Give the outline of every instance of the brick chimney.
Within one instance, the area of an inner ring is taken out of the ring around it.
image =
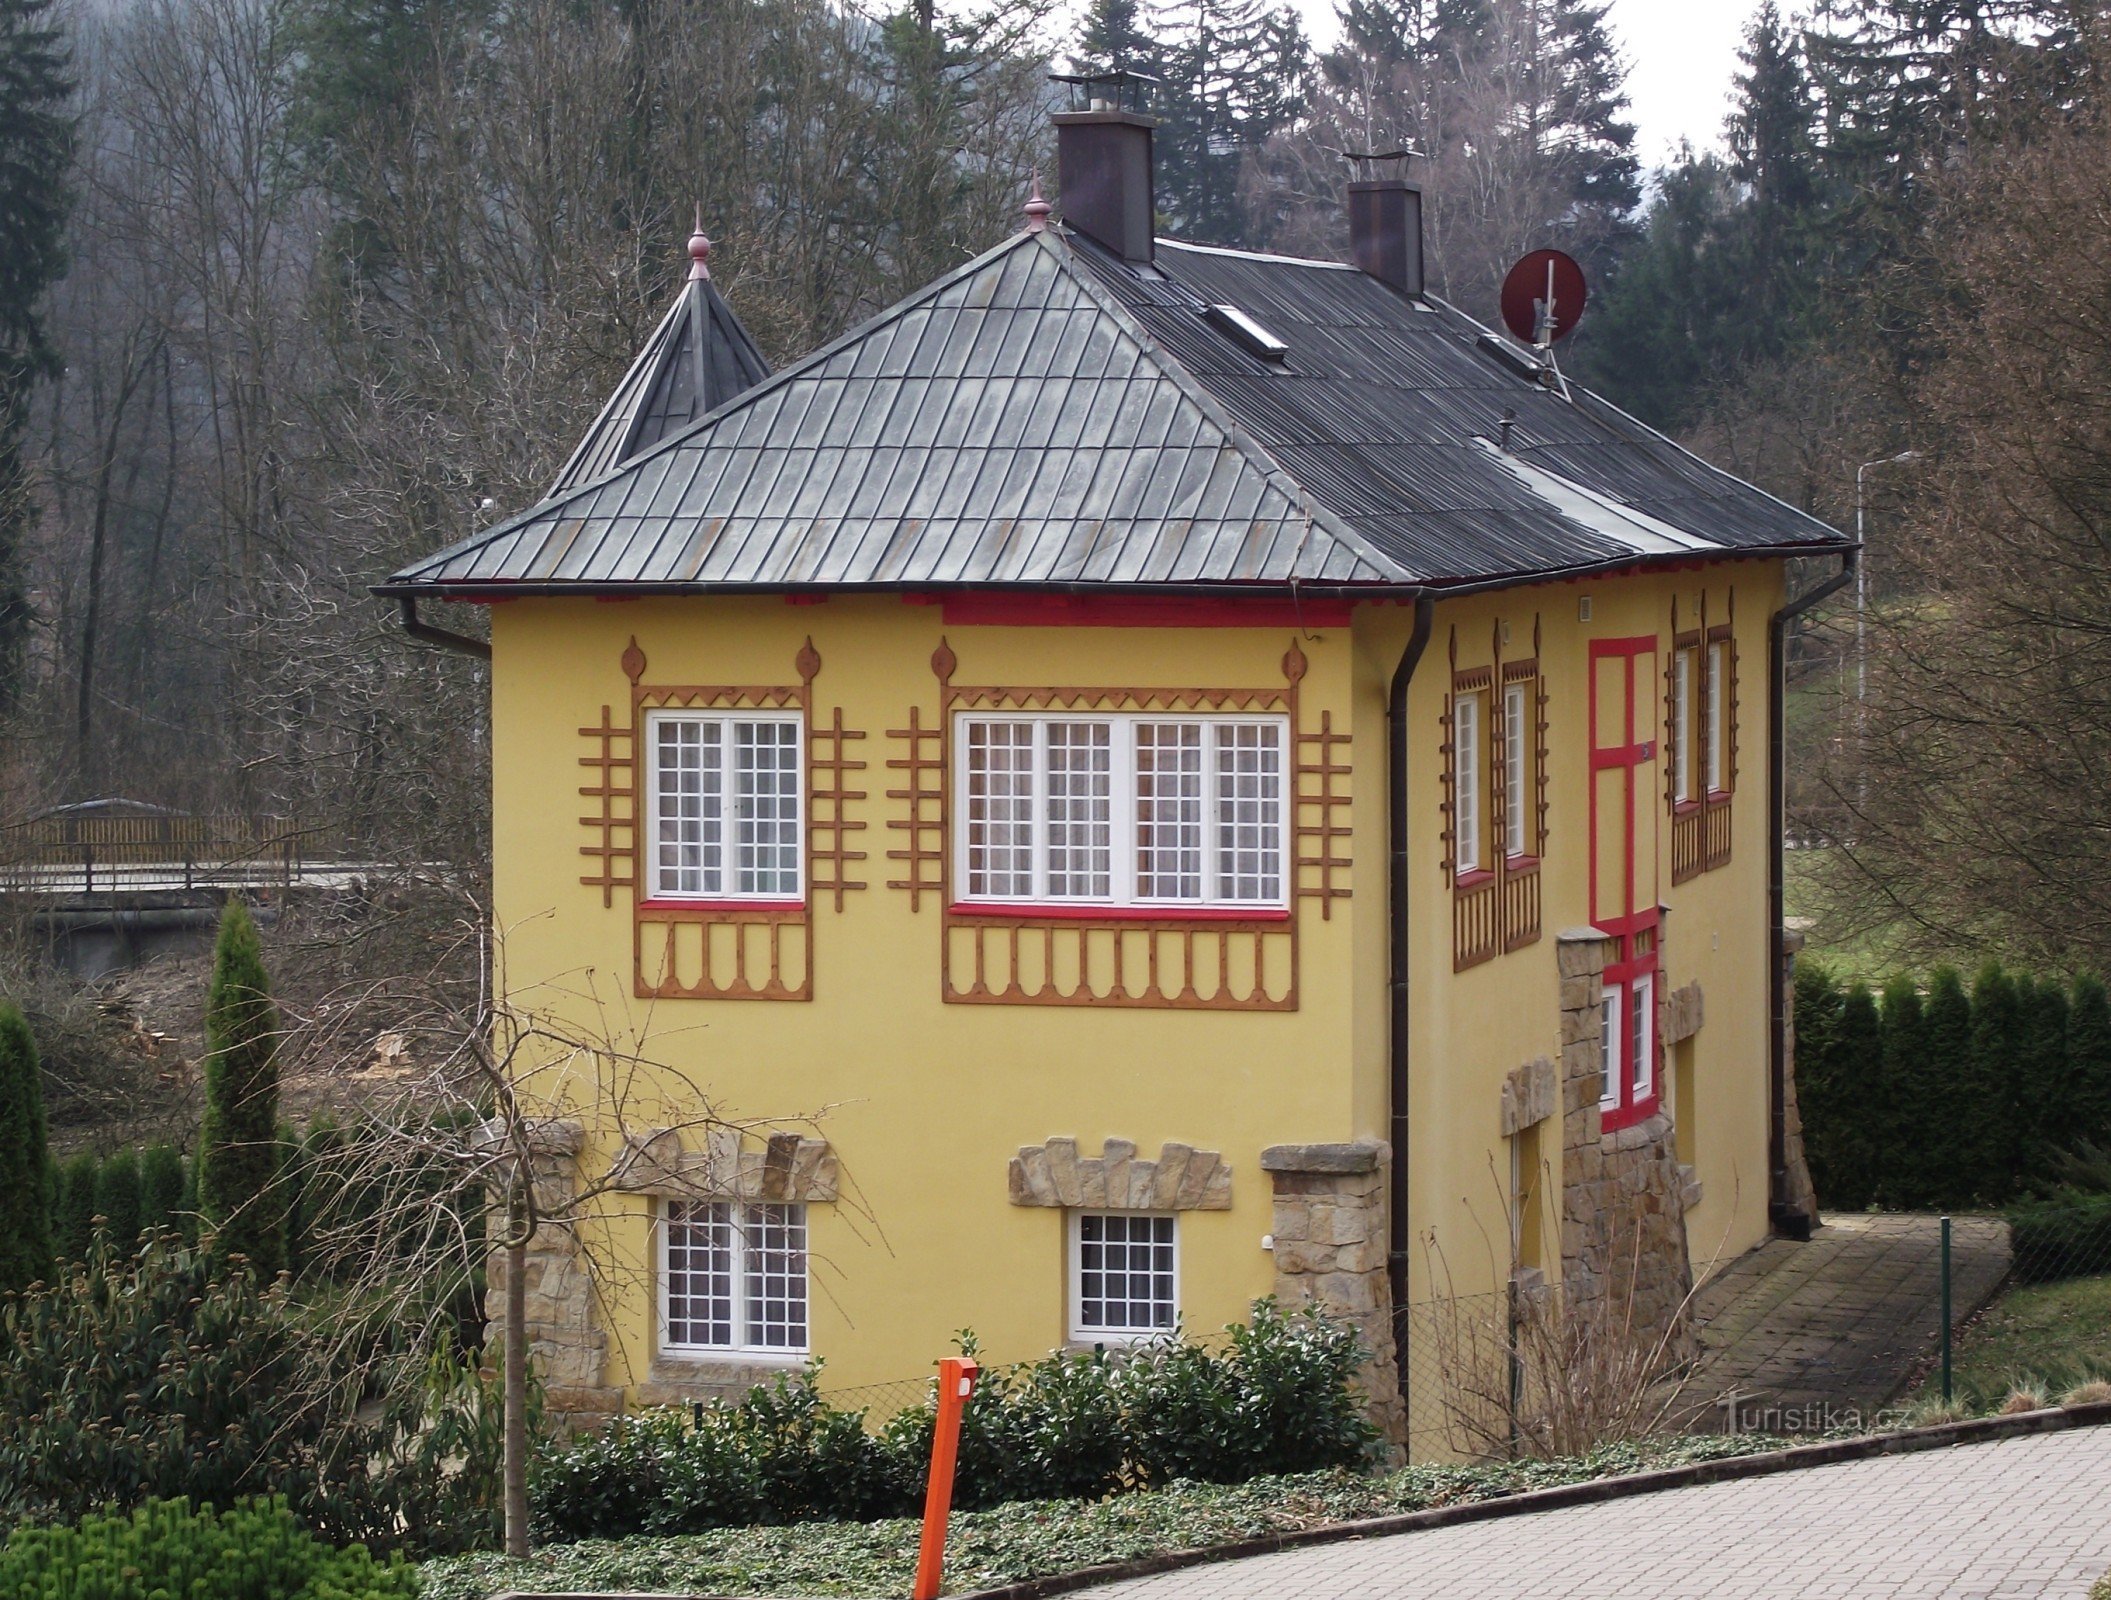
[[[1405,177],[1410,150],[1346,154],[1358,174],[1346,187],[1353,265],[1407,297],[1420,297],[1424,288],[1421,190]]]
[[[1134,106],[1144,87],[1154,81],[1137,73],[1115,72],[1076,76],[1058,75],[1056,81],[1072,84],[1079,106],[1052,116],[1057,131],[1059,195],[1063,222],[1128,262],[1145,263],[1152,261],[1155,224],[1152,133],[1157,121]]]

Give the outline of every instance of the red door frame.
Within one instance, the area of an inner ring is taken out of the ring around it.
[[[1654,683],[1653,664],[1644,669],[1644,659],[1653,657],[1659,642],[1654,635],[1590,641],[1588,696],[1590,811],[1589,887],[1591,924],[1614,941],[1614,950],[1602,973],[1605,992],[1617,996],[1616,1023],[1622,1044],[1617,1100],[1604,1103],[1602,1126],[1611,1131],[1654,1114],[1661,1100],[1653,1014],[1637,1030],[1630,996],[1634,983],[1647,977],[1651,985],[1652,1013],[1660,954],[1660,911],[1656,890],[1656,849],[1647,853],[1650,881],[1646,905],[1637,904],[1637,879],[1642,863],[1637,821],[1655,790],[1640,783],[1641,769],[1656,760],[1657,740],[1638,738],[1637,714],[1642,692]],[[1624,768],[1623,883],[1600,886],[1599,772]],[[1601,662],[1618,661],[1623,684],[1624,721],[1617,744],[1602,743],[1599,716]],[[1636,1093],[1634,1062],[1648,1051],[1649,1072],[1647,1093]],[[1610,903],[1601,899],[1602,886],[1617,891]]]

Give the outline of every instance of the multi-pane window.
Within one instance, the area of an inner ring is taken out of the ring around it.
[[[1609,1107],[1618,1105],[1621,1097],[1622,1015],[1619,991],[1609,985],[1602,993],[1600,1011],[1600,1034],[1602,1070],[1601,1103]]]
[[[1600,1014],[1600,1039],[1603,1056],[1601,1107],[1608,1115],[1642,1110],[1658,1093],[1656,1072],[1655,973],[1645,971],[1624,979],[1607,978],[1604,983]]]
[[[1534,762],[1537,740],[1532,721],[1534,710],[1533,679],[1510,684],[1504,689],[1503,773],[1505,852],[1513,861],[1537,853],[1533,816],[1536,797]]]
[[[1072,1214],[1072,1336],[1077,1339],[1133,1338],[1173,1332],[1178,1320],[1176,1219],[1172,1215],[1117,1212],[1077,1212]]]
[[[1629,1004],[1627,1040],[1630,1057],[1633,1102],[1637,1104],[1649,1098],[1654,1089],[1653,1008],[1654,978],[1648,974],[1635,977],[1626,987]]]
[[[956,837],[956,881],[967,903],[1281,908],[1287,904],[1287,719],[1276,717],[1168,718],[1144,713],[1094,716],[962,716],[958,723],[960,817]]]
[[[1726,792],[1728,784],[1727,739],[1727,686],[1730,644],[1726,639],[1710,642],[1707,654],[1706,692],[1707,741],[1706,746],[1706,778],[1709,791],[1714,794]]]
[[[801,728],[797,719],[778,716],[655,714],[648,719],[647,738],[650,762],[649,887],[653,896],[672,898],[784,900],[801,896]]]
[[[661,1281],[664,1342],[668,1349],[803,1352],[808,1348],[808,1286],[805,1206],[796,1204],[743,1205],[730,1202],[669,1201],[664,1219]]]
[[[1480,870],[1484,865],[1482,834],[1485,800],[1484,707],[1481,693],[1459,694],[1453,707],[1454,813],[1454,860],[1456,872],[1462,875]]]

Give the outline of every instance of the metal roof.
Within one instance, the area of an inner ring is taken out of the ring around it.
[[[768,377],[770,369],[751,337],[707,276],[692,275],[556,479],[551,498],[602,477]]]
[[[573,590],[1140,584],[1406,586],[1511,580],[1652,559],[1845,547],[1836,531],[1712,467],[1580,388],[1565,399],[1490,351],[1482,326],[1437,302],[1412,302],[1354,268],[1160,241],[1155,266],[1131,267],[1072,234],[1030,230],[596,479],[581,471],[545,503],[392,576],[382,593],[478,595]],[[1210,307],[1233,306],[1288,347],[1267,359],[1227,331]]]

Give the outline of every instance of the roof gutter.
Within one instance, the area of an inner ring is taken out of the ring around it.
[[[1842,552],[1840,571],[1808,592],[1784,604],[1769,620],[1768,790],[1770,839],[1768,857],[1768,945],[1766,955],[1769,986],[1769,1219],[1778,1234],[1807,1240],[1816,1219],[1795,1206],[1788,1194],[1787,1132],[1789,980],[1786,963],[1785,853],[1785,720],[1786,647],[1790,623],[1850,582],[1858,569],[1861,552],[1858,546]]]
[[[1406,713],[1410,683],[1431,638],[1435,596],[1425,591],[1416,597],[1413,629],[1389,684],[1387,714],[1389,796],[1387,816],[1389,1008],[1388,1139],[1391,1147],[1387,1260],[1397,1384],[1405,1405],[1409,1374],[1411,1233],[1409,1214],[1409,997],[1409,864],[1410,808],[1408,789],[1409,732]]]
[[[995,588],[1050,594],[1220,599],[1293,593],[1309,599],[1417,601],[1426,594],[1453,597],[1690,563],[1823,557],[1837,548],[1797,544],[1622,554],[1572,566],[1446,583],[1441,581],[1317,583],[1301,579],[1190,581],[1106,581],[904,580],[868,583],[817,582],[613,581],[385,582],[369,588],[378,597],[400,599],[426,598],[474,603],[533,598],[604,598],[608,599],[799,594],[837,595],[934,593]]]
[[[421,620],[417,611],[417,595],[399,592],[395,596],[400,600],[403,630],[411,639],[488,662],[492,657],[492,646],[486,641],[434,626]]]

